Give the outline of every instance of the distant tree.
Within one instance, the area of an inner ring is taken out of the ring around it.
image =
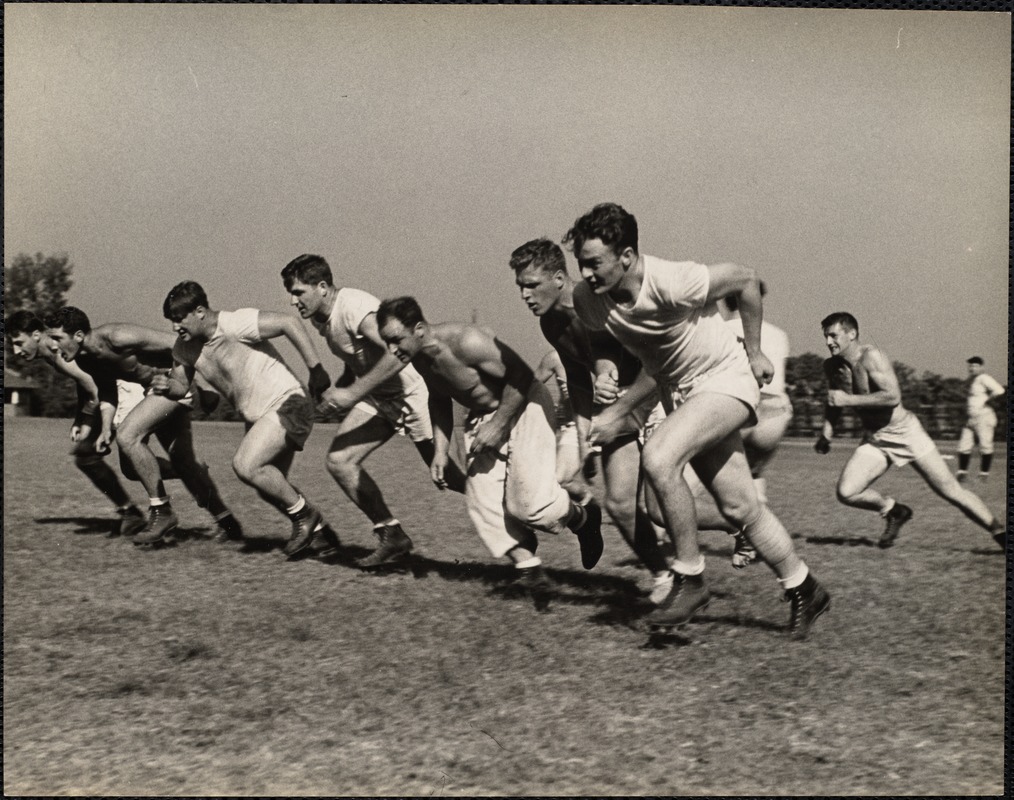
[[[74,268],[66,254],[47,256],[39,252],[33,257],[20,252],[5,271],[4,280],[4,297],[5,315],[24,308],[43,317],[57,310],[66,304],[65,297],[72,285],[71,274]]]
[[[823,358],[813,353],[806,353],[799,356],[789,356],[786,361],[786,382],[790,388],[790,395],[798,397],[804,397],[811,396],[816,393],[823,393],[824,389]]]
[[[73,267],[66,254],[47,256],[38,252],[34,257],[20,252],[4,272],[4,315],[8,316],[18,310],[28,310],[43,318],[66,304],[66,295],[72,285],[71,275]],[[74,412],[77,392],[71,380],[59,374],[42,362],[18,363],[15,359],[5,336],[5,363],[23,374],[36,380],[40,386],[38,410],[43,416],[66,416]]]

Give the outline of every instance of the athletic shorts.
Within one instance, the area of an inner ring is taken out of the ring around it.
[[[288,440],[297,451],[301,451],[312,430],[313,424],[314,406],[310,399],[303,394],[302,389],[297,389],[275,402],[257,421],[267,418],[271,419],[279,426],[284,429]]]
[[[789,398],[783,395],[766,395],[762,393],[760,397],[760,401],[757,408],[758,425],[767,422],[781,419],[787,417],[791,419],[793,413],[793,409]]]
[[[119,427],[128,414],[144,399],[148,392],[139,384],[118,379],[116,383],[117,387],[117,406],[113,421],[114,430]],[[195,403],[194,392],[192,391],[176,402],[188,409],[193,409]]]
[[[749,418],[743,427],[750,427],[757,423],[757,410],[760,403],[760,390],[756,379],[749,370],[725,370],[718,372],[711,372],[698,376],[692,380],[675,388],[663,384],[659,384],[659,393],[665,414],[669,414],[692,397],[704,394],[719,394],[731,396],[741,401],[749,410]],[[652,411],[653,415],[657,415],[657,411]]]
[[[871,446],[881,451],[895,467],[901,467],[927,454],[937,447],[925,431],[917,417],[906,410],[901,418],[875,431],[866,431],[862,446]]]
[[[428,393],[424,386],[399,397],[387,397],[377,398],[370,394],[353,407],[364,412],[387,420],[398,434],[408,436],[414,443],[433,439],[432,427],[428,407]]]

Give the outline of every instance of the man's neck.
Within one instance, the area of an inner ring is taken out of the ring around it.
[[[330,317],[337,300],[337,295],[339,291],[339,287],[334,287],[329,289],[327,294],[323,299],[321,307],[312,317],[316,322],[322,323],[327,321]]]
[[[625,305],[633,305],[639,295],[643,280],[643,257],[639,253],[637,259],[612,291],[607,292],[612,300],[618,304]]]

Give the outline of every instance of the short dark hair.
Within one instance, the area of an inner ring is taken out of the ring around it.
[[[859,326],[858,322],[854,316],[847,312],[834,312],[823,319],[821,323],[822,331],[836,324],[840,324],[843,328],[854,331],[858,336],[859,330]]]
[[[730,294],[723,298],[728,308],[732,311],[738,311],[738,295],[734,294]],[[759,288],[762,299],[767,293],[767,289],[764,281],[759,281]]]
[[[974,356],[967,359],[967,363],[971,364],[984,365],[984,361],[982,357],[978,356]]]
[[[86,334],[92,330],[89,318],[81,309],[71,306],[66,306],[47,316],[44,321],[47,328],[54,329],[59,328],[68,333],[74,333],[80,331]]]
[[[567,265],[565,256],[560,246],[546,237],[542,237],[525,243],[513,251],[510,258],[510,265],[516,274],[531,266],[542,272],[553,274],[558,271],[567,272]]]
[[[163,303],[163,312],[166,319],[177,322],[198,307],[210,308],[205,291],[201,285],[194,281],[187,280],[179,283],[170,290]]]
[[[391,318],[400,322],[407,328],[414,328],[418,323],[426,321],[419,305],[415,298],[410,296],[404,296],[395,298],[386,299],[381,302],[376,313],[377,328],[382,328]]]
[[[563,240],[564,244],[569,244],[575,254],[581,248],[586,240],[599,239],[618,256],[628,246],[638,253],[638,226],[635,218],[619,205],[614,203],[603,203],[597,205],[591,210],[576,220],[573,226],[566,234]]]
[[[311,254],[303,254],[292,260],[283,268],[281,275],[286,289],[290,290],[296,280],[309,285],[315,285],[322,281],[328,285],[333,287],[333,277],[331,269],[328,263],[322,256]]]
[[[14,312],[4,320],[4,332],[7,337],[12,338],[24,333],[31,333],[35,331],[40,331],[45,329],[45,324],[36,314],[30,311],[22,309]]]

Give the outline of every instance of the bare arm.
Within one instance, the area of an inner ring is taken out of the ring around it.
[[[431,478],[436,486],[444,490],[447,486],[444,476],[444,471],[449,459],[449,448],[453,433],[453,405],[452,400],[449,396],[437,393],[430,389],[428,403],[433,432],[434,456],[431,466]]]
[[[308,386],[312,397],[317,401],[323,392],[331,387],[330,378],[322,365],[314,345],[299,320],[290,315],[260,310],[258,314],[258,332],[263,340],[283,336],[291,342],[298,352],[309,370]]]
[[[151,389],[153,393],[161,395],[171,399],[178,400],[186,396],[191,389],[195,375],[195,369],[176,360],[169,374],[159,374],[152,380]]]
[[[353,376],[353,380],[345,387],[326,390],[323,395],[324,401],[333,408],[349,409],[372,392],[379,386],[400,372],[405,365],[388,351],[386,345],[380,337],[375,314],[371,313],[362,320],[358,332],[384,353],[374,366],[363,376],[356,378],[350,369],[346,368],[345,374]]]
[[[743,329],[743,343],[754,374],[760,384],[770,383],[774,373],[773,366],[761,350],[761,331],[763,318],[762,303],[759,280],[754,269],[730,263],[721,263],[709,267],[709,288],[707,301],[711,302],[730,295],[736,295]]]
[[[111,346],[118,351],[124,352],[166,355],[171,352],[176,340],[176,335],[168,331],[152,329],[144,326],[123,323],[118,323],[102,327],[102,332]]]

